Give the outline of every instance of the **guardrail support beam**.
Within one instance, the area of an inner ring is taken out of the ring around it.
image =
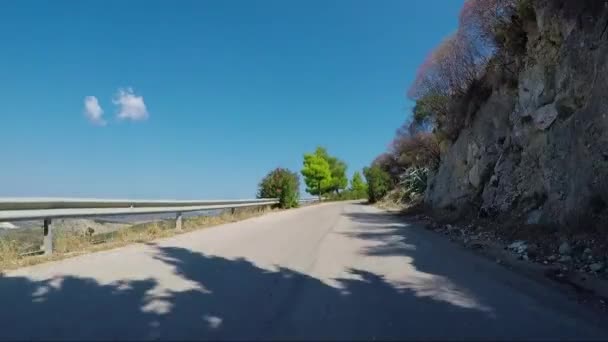
[[[53,239],[52,220],[50,219],[44,219],[43,230],[44,236],[43,241],[43,245],[44,255],[52,255],[53,251]]]
[[[176,215],[176,230],[178,231],[182,231],[182,222],[183,224],[182,213],[180,212],[179,211]]]

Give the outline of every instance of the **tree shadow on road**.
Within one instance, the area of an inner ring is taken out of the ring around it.
[[[368,271],[353,269],[332,285],[309,275],[279,267],[272,269],[262,268],[245,259],[231,259],[198,253],[184,248],[156,246],[156,258],[172,266],[175,274],[196,285],[191,289],[156,291],[161,281],[155,278],[107,283],[101,283],[93,279],[70,276],[39,280],[24,276],[0,277],[0,294],[2,302],[0,339],[70,339],[74,340],[141,339],[331,339],[350,340],[465,337],[482,337],[489,332],[472,330],[469,325],[493,320],[487,312],[473,307],[468,308],[421,296],[411,289],[399,288],[381,276]],[[452,322],[436,330],[436,321]]]
[[[136,339],[255,340],[262,339],[329,340],[367,340],[511,338],[585,338],[573,325],[577,323],[527,307],[528,303],[521,298],[501,298],[501,293],[489,293],[483,288],[484,279],[468,279],[451,260],[428,261],[429,253],[440,253],[432,238],[430,244],[422,237],[407,231],[406,226],[387,216],[371,214],[353,214],[348,217],[362,226],[361,230],[349,233],[349,238],[371,243],[361,252],[371,258],[407,257],[414,268],[415,282],[396,284],[382,275],[363,269],[350,269],[337,279],[325,279],[280,266],[264,267],[244,258],[231,259],[196,252],[185,248],[153,245],[154,258],[171,267],[173,274],[192,286],[183,288],[172,286],[162,277],[105,283],[95,279],[68,276],[39,280],[29,276],[0,276],[1,322],[0,339],[59,339],[82,340]]]
[[[446,286],[474,299],[480,305],[491,309],[496,321],[488,323],[495,328],[496,336],[512,335],[503,329],[507,326],[517,326],[520,338],[567,338],[580,339],[588,333],[581,325],[581,322],[592,322],[593,326],[605,328],[595,330],[586,338],[608,337],[605,329],[607,321],[602,317],[598,317],[583,310],[572,302],[556,300],[560,295],[533,281],[507,270],[493,261],[482,258],[435,233],[427,230],[420,224],[412,223],[408,217],[400,214],[383,212],[357,212],[342,214],[353,222],[356,229],[342,233],[351,238],[365,241],[365,247],[361,249],[361,254],[368,257],[377,257],[402,258],[415,271],[444,281],[444,288],[437,290],[445,292]],[[501,321],[510,320],[509,324],[495,324]]]

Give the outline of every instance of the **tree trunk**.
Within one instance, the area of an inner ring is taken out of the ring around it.
[[[322,201],[321,194],[321,181],[319,181],[318,184],[318,197],[320,203]]]

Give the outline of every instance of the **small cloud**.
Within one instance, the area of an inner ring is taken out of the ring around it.
[[[106,124],[105,120],[103,118],[103,110],[99,104],[98,99],[94,96],[86,96],[84,100],[84,113],[91,123],[102,126]]]
[[[149,115],[143,97],[135,95],[135,94],[132,88],[128,88],[124,89],[120,88],[117,92],[112,102],[119,107],[117,115],[119,119],[127,119],[135,121],[138,121],[147,119]]]

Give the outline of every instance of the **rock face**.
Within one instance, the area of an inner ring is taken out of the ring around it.
[[[519,57],[515,85],[490,77],[491,94],[469,118],[466,125],[442,156],[440,167],[430,180],[425,197],[426,203],[435,209],[458,213],[472,213],[494,217],[502,215],[519,218],[522,222],[564,225],[587,225],[608,214],[608,57],[608,6],[602,1],[534,0],[536,18],[525,24],[527,40],[525,53]]]

